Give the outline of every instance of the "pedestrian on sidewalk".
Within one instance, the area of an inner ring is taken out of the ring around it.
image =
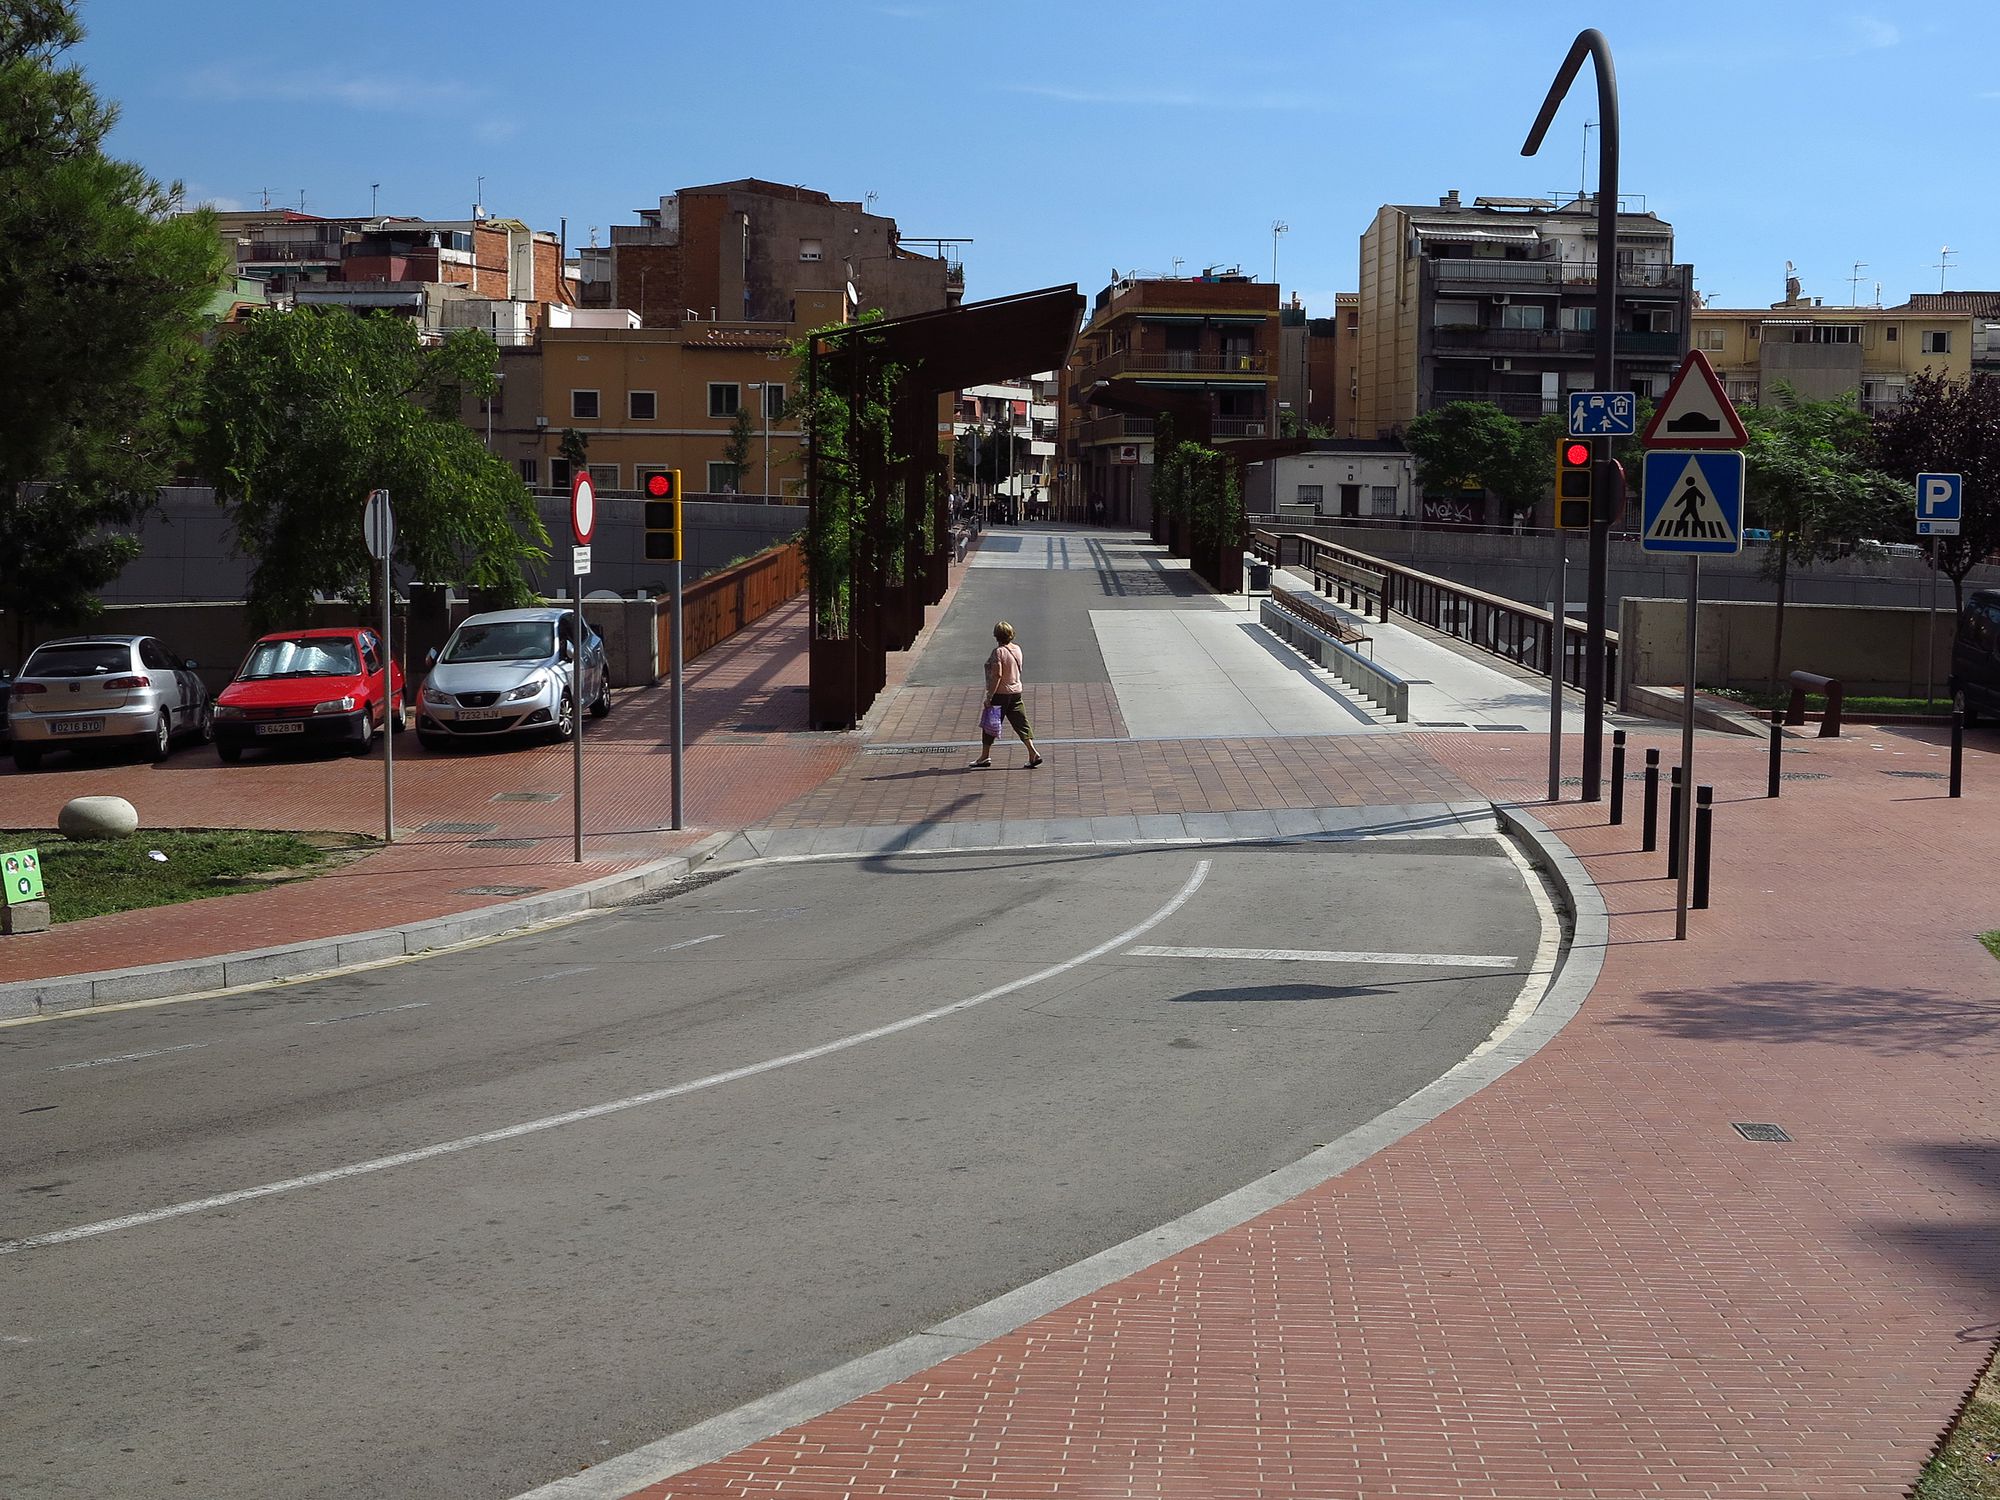
[[[996,646],[985,662],[985,682],[989,707],[998,709],[1015,731],[1029,755],[1028,768],[1038,767],[1043,760],[1034,746],[1031,726],[1022,706],[1022,651],[1014,640],[1015,628],[1005,620],[995,623],[993,630]],[[988,768],[997,732],[988,732],[982,715],[982,752],[969,768]]]

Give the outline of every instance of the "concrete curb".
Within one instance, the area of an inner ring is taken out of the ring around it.
[[[432,952],[462,943],[517,931],[546,921],[613,906],[683,878],[728,843],[734,834],[717,832],[682,854],[573,886],[407,925],[176,962],[0,984],[0,1020],[83,1010],[118,1003],[167,998],[311,975],[330,975],[349,968]]]
[[[914,1375],[1250,1220],[1358,1165],[1456,1106],[1543,1048],[1578,1011],[1600,975],[1609,929],[1603,900],[1581,863],[1545,826],[1513,804],[1493,803],[1490,810],[1551,882],[1571,925],[1553,978],[1534,1011],[1501,1041],[1470,1056],[1412,1097],[1310,1154],[1181,1217],[866,1355],[515,1498],[521,1500],[621,1500],[634,1492],[733,1453]]]

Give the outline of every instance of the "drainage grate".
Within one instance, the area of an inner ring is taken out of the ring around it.
[[[1781,773],[1781,781],[1812,781],[1830,779],[1830,773],[1788,771]]]
[[[447,821],[433,821],[418,826],[416,832],[435,834],[484,834],[496,831],[499,825],[495,823],[485,822],[480,823]]]
[[[542,887],[530,885],[489,885],[464,888],[460,888],[454,893],[481,896],[492,896],[509,897],[520,896],[541,891]]]
[[[1498,732],[1503,731],[1516,731],[1525,732],[1528,726],[1521,724],[1476,724],[1471,727],[1476,731]]]
[[[499,849],[530,849],[535,847],[536,841],[532,839],[522,838],[473,839],[469,844],[468,848]]]
[[[1451,728],[1456,729],[1469,727],[1464,721],[1418,721],[1415,727],[1422,728]]]
[[[1942,780],[1946,779],[1946,773],[1936,771],[1920,770],[1899,770],[1884,770],[1880,773],[1892,777],[1911,779]]]
[[[1760,1142],[1788,1142],[1792,1140],[1786,1131],[1776,1124],[1766,1123],[1749,1123],[1737,1122],[1732,1125],[1745,1139]]]
[[[496,802],[536,803],[550,803],[562,801],[562,794],[547,792],[519,791],[496,793],[490,800]]]

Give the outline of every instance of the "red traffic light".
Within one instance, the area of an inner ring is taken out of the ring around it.
[[[645,493],[650,498],[659,499],[672,498],[673,484],[670,474],[662,472],[654,472],[645,478]]]
[[[1584,466],[1591,461],[1591,446],[1586,442],[1573,440],[1566,444],[1563,451],[1563,462],[1570,467]]]

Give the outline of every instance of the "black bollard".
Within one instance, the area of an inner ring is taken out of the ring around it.
[[[1964,715],[1963,709],[1955,708],[1952,715],[1952,728],[1950,754],[1949,797],[1956,798],[1961,797],[1962,781]]]
[[[1774,706],[1772,710],[1772,725],[1767,778],[1767,799],[1780,797],[1781,774],[1783,706]]]
[[[1713,789],[1708,785],[1697,787],[1695,814],[1691,909],[1706,910],[1709,904],[1709,883],[1713,809],[1712,805]]]
[[[1682,767],[1676,765],[1671,770],[1671,779],[1667,863],[1666,873],[1669,878],[1679,878],[1682,851],[1681,836],[1684,791]]]
[[[1659,766],[1660,752],[1658,748],[1648,748],[1645,753],[1645,775],[1643,801],[1642,852],[1653,852],[1657,847],[1657,821],[1659,793]]]
[[[1613,746],[1611,760],[1611,776],[1609,824],[1614,827],[1622,824],[1623,818],[1626,748],[1626,731],[1616,729],[1613,736]]]

